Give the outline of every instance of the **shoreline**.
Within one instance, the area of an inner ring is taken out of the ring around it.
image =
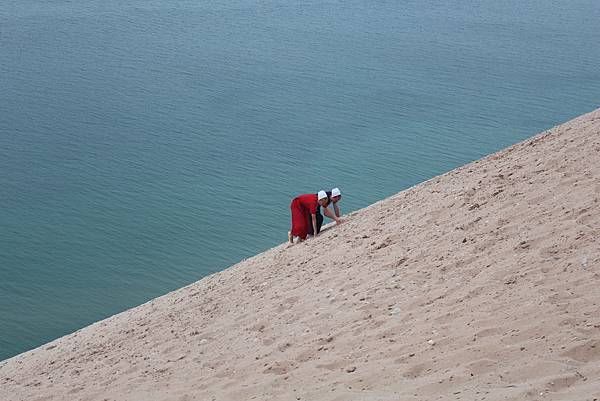
[[[26,352],[0,362],[0,398],[8,400],[179,400],[300,399],[304,400],[455,399],[589,399],[600,398],[600,387],[592,378],[600,376],[600,321],[596,310],[600,304],[600,254],[596,241],[600,228],[600,108],[495,153],[435,177],[347,215],[344,223],[336,228],[328,225],[320,237],[297,245],[282,244],[203,279]]]

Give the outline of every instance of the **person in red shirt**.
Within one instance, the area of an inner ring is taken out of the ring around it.
[[[293,243],[297,237],[300,242],[306,239],[309,231],[309,227],[312,227],[314,233],[318,232],[316,218],[317,208],[319,205],[325,208],[327,208],[329,201],[325,191],[319,191],[319,194],[308,194],[300,195],[293,199],[290,205],[292,225],[291,226],[291,230],[288,234],[289,241]]]

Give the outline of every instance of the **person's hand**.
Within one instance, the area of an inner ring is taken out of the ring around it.
[[[342,223],[344,221],[341,219],[339,217],[336,221],[337,226],[338,225]]]

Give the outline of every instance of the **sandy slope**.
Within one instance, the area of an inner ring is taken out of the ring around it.
[[[319,239],[295,246],[282,245],[191,285],[0,364],[0,400],[370,400],[600,400],[600,109],[513,147],[433,179],[349,216],[345,224],[326,230]]]

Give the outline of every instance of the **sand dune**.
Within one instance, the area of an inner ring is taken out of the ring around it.
[[[0,400],[324,400],[600,400],[600,109],[507,149],[433,179],[350,215],[345,224],[327,229],[320,238],[297,245],[284,244],[205,279],[21,355],[0,363]]]

